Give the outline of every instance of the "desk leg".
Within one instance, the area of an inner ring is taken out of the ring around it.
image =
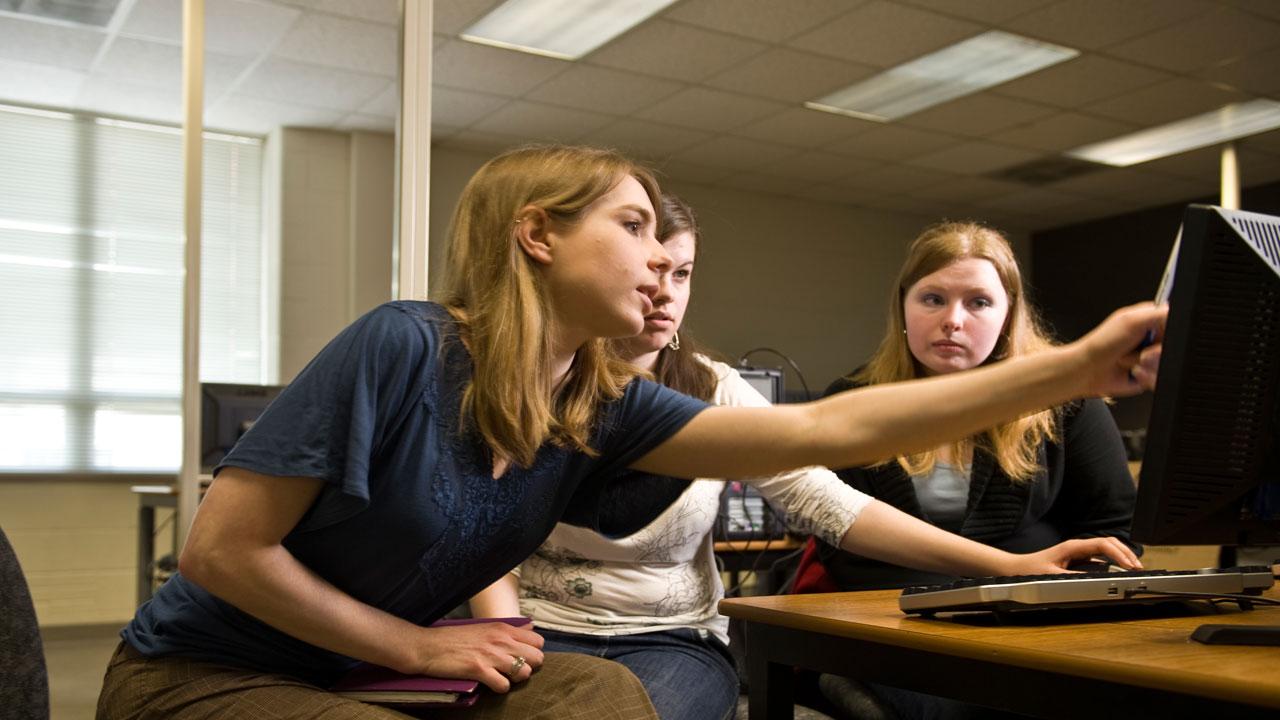
[[[791,666],[769,662],[767,654],[761,646],[763,638],[752,639],[749,628],[747,634],[748,693],[749,711],[750,720],[794,720],[794,670]]]
[[[155,555],[154,541],[155,511],[154,507],[140,504],[138,518],[137,592],[137,602],[139,606],[152,596],[152,579],[151,568]]]

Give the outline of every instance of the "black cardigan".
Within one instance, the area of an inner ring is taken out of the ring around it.
[[[974,452],[968,508],[958,527],[935,523],[947,531],[1012,552],[1035,552],[1071,538],[1114,536],[1141,551],[1129,538],[1135,492],[1123,443],[1111,414],[1102,401],[1093,398],[1065,406],[1058,441],[1042,443],[1040,451],[1041,472],[1030,482],[1014,484],[999,468],[992,455],[978,447]],[[818,539],[819,558],[836,585],[843,590],[883,589],[944,582],[952,578],[893,565],[844,552]],[[836,471],[839,476],[849,485],[918,518],[928,520],[909,477],[895,461],[875,468],[859,467]],[[826,395],[857,386],[844,377],[827,388]]]

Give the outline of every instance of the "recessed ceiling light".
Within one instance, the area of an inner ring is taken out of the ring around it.
[[[994,86],[1077,56],[1077,50],[1000,31],[993,30],[887,70],[873,77],[804,104],[808,108],[882,122],[890,121],[938,104]]]
[[[462,40],[567,60],[576,60],[628,30],[671,4],[676,0],[508,0],[460,34]]]
[[[1124,167],[1263,132],[1280,127],[1280,102],[1266,99],[1257,99],[1247,102],[1230,104],[1200,115],[1102,142],[1090,144],[1068,151],[1068,156],[1119,167]]]

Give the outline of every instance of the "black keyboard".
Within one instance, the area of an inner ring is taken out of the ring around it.
[[[1161,602],[1178,597],[1175,593],[1194,593],[1188,597],[1232,595],[1259,595],[1275,583],[1269,566],[1246,566],[1182,571],[1148,570],[1052,574],[1047,575],[965,578],[944,584],[910,587],[903,590],[899,603],[903,612],[910,614],[982,610],[1006,611],[1055,607],[1075,607],[1104,604]]]

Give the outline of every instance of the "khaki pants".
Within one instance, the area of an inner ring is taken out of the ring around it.
[[[148,659],[123,642],[110,661],[97,707],[97,720],[190,720],[244,718],[259,720],[402,720],[408,716],[393,710],[346,699],[288,676],[264,674],[240,668],[173,657]],[[480,699],[470,708],[443,709],[414,716],[446,720],[658,720],[642,685],[629,670],[618,663],[575,653],[547,653],[542,667],[528,680],[502,696],[483,689]]]

